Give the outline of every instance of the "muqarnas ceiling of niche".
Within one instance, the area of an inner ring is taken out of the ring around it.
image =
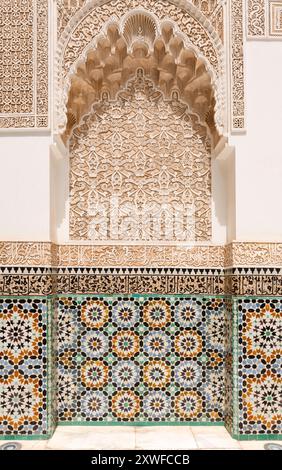
[[[208,126],[200,123],[198,116],[190,112],[188,105],[179,100],[179,90],[172,90],[170,100],[165,99],[162,91],[146,76],[143,68],[139,67],[134,78],[129,80],[126,87],[117,93],[116,98],[111,101],[109,92],[104,89],[100,101],[93,106],[91,111],[74,130],[70,139],[70,239],[76,240],[171,241],[198,241],[209,240],[211,236],[211,172],[210,157],[211,141],[208,131]]]
[[[129,80],[134,77],[138,68],[143,68],[145,73],[161,91],[165,99],[170,99],[173,90],[177,90],[182,101],[189,106],[191,112],[197,114],[201,122],[208,126],[213,146],[218,142],[219,136],[215,122],[215,111],[216,103],[212,79],[203,60],[197,57],[195,51],[184,43],[183,37],[172,22],[165,20],[158,24],[153,16],[148,11],[136,12],[124,19],[122,26],[114,22],[109,23],[102,34],[98,37],[94,46],[88,50],[85,60],[79,64],[71,80],[67,106],[67,122],[66,129],[62,137],[67,142],[74,127],[78,125],[83,117],[91,112],[92,105],[100,100],[104,89],[109,93],[110,99],[114,100],[120,89],[124,88]]]

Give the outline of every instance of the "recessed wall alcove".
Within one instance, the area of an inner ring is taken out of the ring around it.
[[[93,265],[88,268],[90,277],[81,278],[70,297],[61,293],[55,301],[56,322],[58,326],[57,372],[58,376],[58,421],[62,422],[102,424],[123,423],[175,424],[184,422],[221,424],[226,419],[225,384],[228,320],[233,307],[224,296],[223,265],[216,269],[211,263],[209,279],[214,286],[195,286],[194,292],[187,288],[187,276],[198,275],[175,258],[174,269],[164,251],[161,268],[156,260],[146,260],[146,269],[140,258],[135,268],[129,250],[137,257],[152,247],[176,251],[178,246],[187,252],[195,246],[211,245],[214,237],[215,201],[225,182],[215,158],[225,146],[222,95],[223,78],[213,63],[174,20],[167,17],[161,20],[151,11],[140,8],[130,10],[118,18],[114,15],[102,25],[96,37],[89,42],[68,79],[65,123],[60,134],[66,150],[65,169],[70,173],[65,190],[65,209],[67,224],[67,241],[74,246],[113,253],[113,260],[119,249],[124,250],[124,263],[114,262],[119,268],[109,267],[101,260],[101,278]],[[226,218],[223,208],[219,218],[226,232]],[[198,283],[209,273],[203,269],[199,274]]]
[[[278,342],[282,308],[282,248],[279,242],[247,241],[241,236],[244,217],[242,206],[251,207],[247,198],[242,202],[244,169],[260,176],[260,157],[252,167],[249,160],[260,150],[254,142],[261,138],[256,131],[250,138],[246,133],[245,99],[243,4],[242,0],[80,0],[51,2],[49,12],[44,1],[32,0],[16,10],[15,19],[18,28],[18,9],[23,21],[29,21],[33,37],[25,43],[32,67],[28,69],[25,52],[22,56],[23,83],[35,73],[20,107],[14,97],[19,88],[4,93],[6,116],[0,115],[1,126],[28,127],[30,135],[17,137],[17,174],[26,174],[25,157],[29,163],[30,174],[18,200],[18,224],[23,226],[25,236],[0,242],[0,434],[4,439],[50,437],[57,425],[224,425],[236,439],[278,438],[281,432],[279,359],[281,355]],[[37,231],[28,231],[26,220],[33,226],[34,218],[21,219],[21,198],[35,205]],[[28,103],[28,113],[14,117],[15,106],[22,110]],[[41,167],[42,185],[38,182],[37,166]],[[32,240],[26,233],[42,233]],[[260,197],[261,187],[251,197]],[[242,150],[250,143],[251,152]],[[36,181],[36,191],[30,192]]]

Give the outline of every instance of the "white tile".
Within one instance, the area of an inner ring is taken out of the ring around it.
[[[47,448],[52,449],[64,449],[69,450],[74,449],[113,450],[134,449],[135,443],[135,433],[133,425],[125,427],[123,426],[79,426],[61,427],[59,426],[56,430],[54,435],[48,442]]]
[[[177,450],[196,449],[197,445],[190,428],[185,426],[148,426],[146,427],[136,427],[136,449],[142,450],[140,449],[148,450],[152,449],[161,450]]]
[[[192,426],[191,429],[197,444],[200,449],[240,449],[239,443],[229,435],[228,431],[222,426]]]

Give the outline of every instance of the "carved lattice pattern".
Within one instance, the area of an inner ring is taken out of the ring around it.
[[[70,142],[71,167],[70,174],[70,238],[77,240],[136,240],[147,241],[168,240],[209,240],[211,236],[210,200],[211,192],[210,144],[206,128],[198,123],[198,118],[190,114],[186,105],[180,102],[175,91],[171,101],[165,101],[161,92],[154,87],[152,81],[144,77],[142,69],[138,69],[136,78],[128,82],[127,88],[119,93],[115,101],[108,101],[106,92],[102,100],[94,106],[93,111],[75,131]]]

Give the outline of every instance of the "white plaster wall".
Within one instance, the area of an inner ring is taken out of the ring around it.
[[[60,139],[56,139],[56,143],[50,147],[51,177],[51,238],[53,242],[64,243],[69,241],[69,158],[64,148],[60,143]]]
[[[247,41],[245,55],[246,90],[246,122],[247,134],[229,137],[229,142],[236,147],[236,239],[240,241],[282,241],[282,85],[282,41]]]
[[[50,241],[50,203],[49,146],[51,141],[51,137],[44,135],[21,134],[7,135],[1,134],[0,140],[0,240],[23,241]]]

